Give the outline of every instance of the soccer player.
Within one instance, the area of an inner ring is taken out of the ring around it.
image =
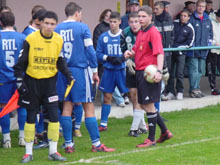
[[[130,95],[133,106],[133,121],[129,132],[128,135],[131,136],[137,137],[138,135],[142,133],[146,133],[147,131],[146,125],[144,117],[145,112],[140,106],[138,103],[137,98],[137,90],[135,76],[135,66],[134,59],[128,59],[126,62],[126,85],[129,89],[130,91]],[[135,42],[136,38],[136,36],[141,27],[138,16],[137,12],[133,12],[128,14],[128,21],[129,27],[125,28],[122,32],[120,38],[120,43],[121,49],[123,53],[127,50],[131,50]]]
[[[19,53],[22,48],[23,43],[26,37],[22,34],[14,31],[13,27],[14,29],[15,18],[12,12],[6,11],[8,12],[3,12],[0,17],[1,22],[3,30],[0,31],[1,40],[0,41],[0,64],[1,62],[0,69],[0,112],[2,109],[9,100],[14,92],[15,92],[16,86],[13,67],[17,61],[18,59]],[[0,124],[2,128],[3,140],[3,147],[6,148],[11,148],[10,127],[10,119],[9,114],[1,118],[0,119]],[[24,108],[18,108],[17,110],[18,114],[19,136],[19,143],[17,143],[21,146],[25,146],[24,135],[24,126],[26,119],[26,109]]]
[[[85,114],[85,124],[90,136],[92,143],[92,152],[111,152],[115,150],[111,148],[108,148],[100,142],[100,137],[97,123],[94,112],[94,105],[92,101],[92,90],[91,79],[88,71],[88,67],[92,68],[93,73],[92,78],[94,82],[99,83],[99,78],[97,72],[97,60],[91,37],[91,33],[87,25],[83,23],[81,23],[82,9],[80,6],[73,2],[71,2],[66,5],[65,9],[65,13],[67,17],[67,20],[57,26],[55,30],[57,32],[63,37],[64,41],[63,52],[62,50],[64,56],[67,60],[68,68],[71,70],[72,74],[76,80],[72,89],[67,97],[63,103],[63,109],[62,116],[60,121],[63,129],[63,133],[65,141],[65,152],[70,153],[74,152],[74,145],[71,137],[72,135],[72,127],[71,116],[74,103],[82,103]],[[63,98],[63,94],[62,89],[64,90],[66,85],[66,81],[62,74],[59,74],[60,84],[60,89],[59,98]]]
[[[40,23],[42,15],[47,11],[43,8],[37,11],[37,12],[32,15],[32,17],[31,24],[25,28],[23,32],[21,32],[27,36],[33,32],[35,32],[35,31],[40,29],[40,25],[41,25]]]
[[[101,36],[99,37],[96,51],[97,57],[100,62],[103,63],[104,70],[99,88],[104,94],[104,101],[102,105],[101,116],[101,122],[99,127],[99,131],[103,131],[107,130],[107,127],[108,117],[110,113],[111,108],[112,94],[117,86],[121,93],[127,93],[128,91],[125,84],[126,83],[125,76],[125,60],[120,47],[120,35],[122,31],[119,27],[120,23],[121,23],[120,14],[116,12],[112,12],[110,16],[110,30],[101,34]]]
[[[26,163],[33,160],[33,155],[32,151],[35,132],[35,125],[36,115],[39,110],[40,106],[43,106],[47,112],[49,117],[48,131],[49,149],[49,154],[48,156],[49,160],[62,161],[67,160],[57,152],[57,144],[59,137],[58,107],[58,96],[56,91],[57,73],[58,70],[62,72],[65,76],[68,83],[70,84],[73,78],[69,70],[63,57],[61,52],[63,44],[63,40],[61,36],[53,31],[56,26],[58,19],[57,14],[51,11],[47,11],[44,15],[41,22],[41,29],[29,35],[24,42],[22,51],[19,57],[18,62],[15,66],[15,75],[17,79],[16,85],[20,95],[19,100],[19,105],[27,108],[27,121],[25,124],[25,141],[26,153],[23,158],[21,162]]]
[[[131,51],[127,50],[124,54],[125,58],[135,56],[136,74],[136,80],[138,92],[138,102],[141,106],[147,113],[148,122],[149,128],[149,134],[147,139],[142,143],[136,146],[137,148],[145,147],[149,147],[155,145],[157,141],[157,143],[161,143],[173,137],[172,133],[168,130],[165,124],[161,118],[159,112],[156,111],[154,104],[155,102],[159,102],[160,100],[161,83],[163,63],[164,59],[164,55],[162,43],[160,34],[156,28],[152,23],[152,9],[148,6],[144,6],[139,9],[138,14],[142,30],[138,33],[135,44]],[[152,64],[157,66],[157,71],[154,77],[154,83],[150,83],[146,81],[143,75],[144,74],[144,70],[147,66]],[[159,139],[155,142],[155,136],[156,126],[157,122],[161,130],[161,135]]]

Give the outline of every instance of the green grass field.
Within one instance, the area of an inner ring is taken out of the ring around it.
[[[127,136],[132,121],[132,117],[121,119],[110,118],[109,122],[108,131],[104,132],[101,132],[101,142],[110,147],[116,148],[116,151],[112,153],[91,153],[91,143],[89,139],[89,135],[86,130],[83,122],[81,130],[83,137],[81,138],[75,138],[76,144],[76,151],[71,154],[65,154],[63,149],[59,148],[63,141],[63,137],[60,138],[58,149],[63,156],[67,157],[68,161],[64,163],[56,162],[52,162],[47,159],[48,149],[34,150],[34,160],[30,163],[34,165],[53,164],[107,164],[127,165],[140,164],[181,164],[187,165],[220,164],[220,105],[215,106],[211,106],[195,110],[185,110],[180,112],[162,113],[162,116],[168,120],[167,125],[170,130],[174,134],[174,138],[162,144],[157,144],[155,147],[138,149],[135,146],[140,143],[142,143],[147,136],[146,134],[136,138]],[[12,131],[12,149],[6,149],[0,148],[0,165],[10,165],[19,164],[20,161],[24,153],[24,148],[18,147],[17,142],[18,131]],[[158,138],[160,133],[158,126],[156,137]]]

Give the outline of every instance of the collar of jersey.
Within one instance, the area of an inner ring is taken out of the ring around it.
[[[31,25],[29,25],[29,29],[30,28],[36,31],[40,29],[38,29],[36,28]]]
[[[66,20],[62,22],[76,22],[76,20],[72,20],[74,19],[70,20]]]
[[[11,30],[3,29],[5,30],[1,30],[1,32],[9,32],[7,31],[15,32],[15,30]]]
[[[142,30],[145,32],[146,32],[154,25],[152,23],[149,25],[144,29]]]
[[[108,32],[108,33],[111,37],[115,37],[121,34],[122,30],[120,29],[118,33],[115,34],[111,33],[110,29]]]

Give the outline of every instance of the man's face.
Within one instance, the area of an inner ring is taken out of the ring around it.
[[[41,25],[41,21],[40,23],[39,19],[35,19],[34,21],[33,19],[33,24],[32,24],[35,28],[40,29]]]
[[[55,19],[51,18],[46,18],[42,21],[41,25],[41,29],[43,34],[47,36],[50,36],[54,30],[56,26],[57,23]]]
[[[154,12],[156,16],[161,15],[163,12],[164,8],[162,8],[158,5],[159,6],[154,6]]]
[[[142,28],[146,28],[151,22],[152,18],[152,15],[148,15],[147,13],[143,11],[139,11],[138,13],[139,19],[140,24]]]
[[[213,6],[213,4],[211,3],[207,3],[206,6],[206,11],[211,11],[211,10]]]
[[[110,11],[106,13],[104,19],[105,22],[109,23],[111,12]]]
[[[121,21],[115,18],[110,18],[110,27],[111,31],[117,31],[119,28],[119,24],[120,26]]]
[[[137,12],[139,8],[139,5],[135,4],[131,4],[130,6],[129,4],[129,11],[132,12]]]
[[[137,17],[131,17],[130,16],[129,21],[128,23],[131,29],[134,33],[136,33],[140,30],[141,26],[139,20],[139,18]]]
[[[193,13],[196,9],[196,8],[195,4],[192,3],[188,5],[187,8],[190,12],[191,13]]]
[[[180,16],[180,19],[181,23],[187,23],[188,22],[190,18],[188,14],[189,13],[183,12],[182,12]]]
[[[199,5],[196,6],[197,13],[199,14],[203,14],[205,10],[206,6],[206,3],[201,2],[197,4]]]

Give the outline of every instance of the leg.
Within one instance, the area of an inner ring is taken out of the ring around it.
[[[116,103],[116,105],[123,107],[125,107],[125,105],[124,98],[122,97],[120,92],[118,88],[116,87],[113,94],[113,98],[115,99]]]
[[[64,101],[63,104],[63,108],[62,115],[60,121],[63,131],[63,135],[65,140],[65,148],[73,147],[72,136],[72,117],[71,119],[73,107],[73,103],[69,101]]]
[[[3,148],[11,148],[11,144],[10,131],[10,118],[9,114],[5,115],[4,117],[0,118],[0,125],[2,129],[3,141]],[[1,104],[2,107],[4,107],[5,104]],[[0,112],[1,112],[3,108],[1,108],[0,107]]]
[[[21,146],[25,146],[24,135],[24,126],[26,121],[27,113],[25,108],[19,108],[17,109],[18,115],[18,119],[17,119],[19,127],[19,145]]]
[[[90,138],[92,142],[92,152],[98,152],[96,151],[103,152],[112,152],[116,149],[108,148],[103,144],[101,144],[100,139],[100,135],[99,133],[97,121],[94,112],[94,104],[90,102],[91,103],[83,103],[83,107],[85,114],[85,121],[86,127],[90,135]]]
[[[101,121],[99,130],[102,131],[106,130],[107,128],[108,117],[110,113],[111,108],[112,94],[113,93],[104,93],[104,104],[102,105],[101,116]]]
[[[83,109],[82,104],[75,104],[74,107],[75,119],[76,117],[75,124],[75,136],[81,137],[82,135],[80,131],[81,124],[83,113]]]

